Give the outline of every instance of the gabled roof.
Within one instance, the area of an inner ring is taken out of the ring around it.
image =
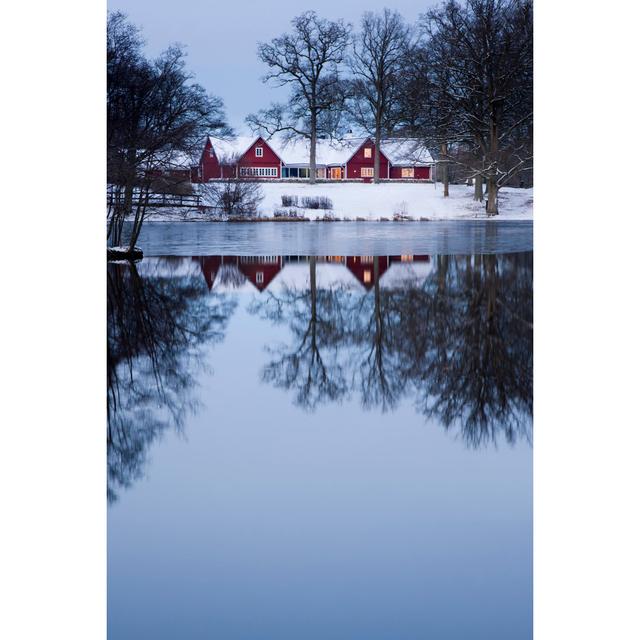
[[[238,159],[245,155],[253,146],[259,140],[263,140],[279,158],[281,162],[284,162],[282,155],[278,147],[273,144],[271,140],[267,140],[262,136],[253,137],[251,136],[239,136],[232,140],[223,140],[209,136],[209,140],[213,147],[219,162],[224,165],[234,158]]]
[[[373,140],[368,137],[364,138],[352,138],[354,148],[353,151],[344,164],[346,164],[351,161],[356,154],[364,145],[368,143],[372,145],[374,144]],[[385,153],[381,143],[380,153],[388,159]]]
[[[233,158],[242,157],[260,138],[267,144],[286,166],[309,166],[309,140],[301,138],[289,141],[283,136],[277,135],[267,139],[263,137],[239,136],[231,141],[209,137],[219,162],[225,164]],[[393,166],[428,166],[434,163],[428,149],[418,140],[406,138],[381,140],[381,151]],[[374,144],[370,138],[353,137],[336,140],[318,139],[316,147],[316,166],[341,166],[346,164],[367,141]]]
[[[381,149],[389,160],[393,166],[427,166],[433,164],[433,159],[429,151],[421,140],[408,138],[398,138],[394,139],[386,139],[381,141]]]

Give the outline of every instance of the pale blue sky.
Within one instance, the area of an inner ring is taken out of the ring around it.
[[[170,44],[178,42],[188,47],[189,67],[196,75],[197,80],[210,92],[220,96],[224,99],[230,123],[237,129],[242,129],[245,115],[283,97],[263,84],[260,79],[265,71],[265,66],[256,59],[256,42],[267,41],[289,29],[291,19],[305,10],[316,7],[293,0],[279,0],[273,3],[256,0],[243,0],[239,2],[218,2],[211,0],[192,0],[182,3],[171,0],[111,0],[108,8],[125,12],[135,24],[142,27],[149,55],[154,55]],[[397,10],[409,21],[413,22],[430,7],[437,4],[436,0],[355,0],[325,0],[318,12],[322,16],[331,19],[341,18],[356,25],[365,10],[377,11],[389,6]]]

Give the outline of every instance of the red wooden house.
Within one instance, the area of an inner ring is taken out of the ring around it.
[[[233,141],[224,141],[207,138],[197,169],[198,181],[206,181],[225,178],[266,179],[308,179],[310,170],[308,140],[289,141],[276,138],[266,141],[263,137],[253,138],[240,137]],[[373,141],[369,138],[352,138],[340,141],[318,140],[316,152],[316,178],[322,180],[355,180],[372,181],[374,174],[375,153]],[[431,180],[434,163],[427,149],[418,141],[410,139],[391,139],[381,141],[380,158],[380,178],[384,180],[404,179]]]
[[[230,178],[264,178],[279,179],[281,175],[282,160],[272,147],[261,137],[252,140],[247,145],[247,138],[239,138],[232,142],[215,140],[215,146],[212,138],[208,136],[201,156],[198,171],[201,181],[206,182],[213,179]]]

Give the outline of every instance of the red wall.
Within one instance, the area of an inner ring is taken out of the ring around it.
[[[430,167],[414,167],[414,179],[430,179]],[[395,166],[395,167],[392,166],[390,170],[390,179],[402,179],[402,167]]]
[[[264,179],[272,178],[276,179],[280,178],[281,168],[281,160],[261,136],[247,151],[240,159],[238,165],[240,167],[275,167],[277,170],[277,176],[263,176]],[[263,157],[256,157],[255,152],[256,147],[263,147]],[[240,177],[240,171],[237,176]]]
[[[366,140],[347,164],[347,179],[361,179],[361,167],[374,167],[375,155],[375,146],[371,140]],[[387,178],[389,164],[385,155],[381,151],[380,156],[380,178]],[[365,158],[364,151],[367,148],[371,149],[371,158]],[[373,178],[364,178],[365,181],[371,181]]]
[[[213,157],[211,157],[211,153],[212,145],[210,140],[208,137],[202,154],[200,164],[201,178],[204,183],[213,178],[217,178],[221,177],[220,165],[214,150]]]

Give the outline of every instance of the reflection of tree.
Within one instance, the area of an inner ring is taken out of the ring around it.
[[[196,407],[190,392],[194,383],[192,372],[201,345],[206,341],[221,340],[234,305],[226,299],[209,295],[203,281],[198,277],[173,275],[169,277],[153,274],[142,278],[133,264],[108,266],[108,333],[107,337],[108,429],[107,435],[109,500],[115,500],[118,487],[127,487],[141,475],[149,445],[170,425],[180,430],[189,411]],[[168,260],[162,267],[166,270],[173,266]]]
[[[394,408],[406,389],[406,382],[402,365],[398,357],[397,340],[400,316],[392,294],[388,291],[382,290],[380,284],[380,264],[377,256],[373,262],[373,290],[366,295],[350,310],[349,339],[354,348],[354,354],[351,360],[354,368],[352,380],[354,388],[359,390],[364,408],[380,406],[383,411]]]
[[[393,409],[404,395],[415,394],[416,408],[425,416],[438,419],[447,428],[457,427],[470,447],[497,440],[499,432],[511,443],[518,437],[530,438],[532,407],[532,253],[494,256],[438,256],[432,273],[423,280],[409,280],[390,289],[381,286],[377,258],[374,262],[373,289],[361,295],[348,294],[343,288],[317,289],[315,259],[310,261],[310,287],[306,290],[285,289],[282,294],[269,293],[267,298],[255,303],[254,311],[279,323],[288,322],[294,337],[293,346],[280,346],[262,374],[265,380],[283,388],[296,390],[296,403],[309,408],[356,393],[365,408]]]
[[[473,446],[489,441],[495,441],[499,431],[511,443],[519,436],[530,437],[532,406],[532,259],[530,254],[516,254],[512,256],[476,256],[453,261],[454,272],[447,295],[449,304],[433,307],[433,338],[422,373],[416,378],[417,404],[423,414],[439,418],[446,427],[458,425],[465,441]],[[450,274],[444,273],[445,281]]]
[[[340,289],[318,289],[317,284],[317,259],[313,256],[309,261],[310,287],[302,290],[285,286],[279,295],[268,292],[266,298],[255,301],[252,308],[253,312],[276,323],[288,322],[294,338],[294,346],[290,348],[285,345],[281,345],[271,350],[275,358],[263,369],[263,379],[281,388],[289,389],[294,388],[296,392],[296,405],[311,409],[323,401],[337,401],[347,393],[347,385],[338,351],[342,336],[342,326],[339,320],[343,308],[339,303]]]

